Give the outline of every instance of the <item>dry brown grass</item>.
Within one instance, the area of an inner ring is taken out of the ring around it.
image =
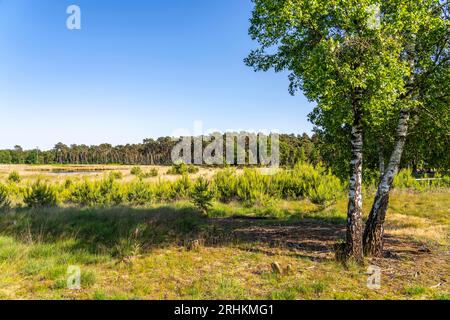
[[[121,172],[123,176],[122,181],[127,182],[132,180],[136,177],[130,173],[131,169],[136,166],[128,165],[8,165],[0,164],[0,182],[5,182],[12,171],[17,171],[21,177],[25,182],[36,180],[40,178],[52,182],[62,182],[68,178],[75,180],[81,180],[85,178],[92,180],[97,180],[101,179],[112,171]],[[166,174],[170,167],[166,166],[139,166],[144,173],[154,169],[158,170],[158,176],[145,179],[149,181],[168,180],[173,181],[179,178],[179,176]],[[195,177],[200,175],[210,177],[214,174],[215,169],[205,168],[201,168],[197,174],[193,174],[190,176]],[[70,172],[69,174],[62,172]]]

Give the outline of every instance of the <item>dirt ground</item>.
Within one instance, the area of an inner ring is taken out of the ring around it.
[[[244,219],[226,219],[216,220],[217,224],[227,230],[230,238],[234,238],[238,242],[255,243],[253,251],[275,256],[280,254],[301,258],[307,258],[314,262],[334,261],[334,244],[345,237],[345,226],[315,221],[302,221],[288,224],[270,225],[258,220]],[[421,278],[434,282],[433,287],[450,292],[450,250],[449,246],[432,245],[400,236],[387,233],[385,237],[384,254],[383,258],[369,258],[366,263],[380,267],[384,276],[391,281],[409,281],[420,282]],[[243,250],[249,250],[246,246]]]

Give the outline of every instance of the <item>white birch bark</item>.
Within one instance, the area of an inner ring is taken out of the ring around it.
[[[408,124],[410,116],[410,109],[403,109],[400,113],[400,118],[397,127],[396,135],[397,139],[396,144],[385,172],[380,182],[366,226],[363,237],[364,251],[367,255],[381,256],[383,251],[384,222],[389,201],[389,195],[393,182],[394,178],[398,172],[401,159],[403,152],[408,130]]]
[[[351,173],[349,184],[349,193],[347,217],[347,223],[346,242],[342,246],[338,246],[336,252],[336,259],[342,261],[346,261],[350,258],[353,258],[356,262],[363,263],[363,257],[362,234],[363,231],[362,222],[362,174],[363,152],[363,132],[361,114],[360,110],[354,110],[354,121],[352,129],[352,133],[351,142],[352,146]]]

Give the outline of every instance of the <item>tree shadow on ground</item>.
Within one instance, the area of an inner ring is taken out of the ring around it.
[[[102,253],[117,256],[126,255],[127,248],[137,244],[144,250],[172,245],[187,246],[192,240],[197,240],[205,246],[235,245],[237,249],[269,255],[276,255],[280,254],[317,260],[325,260],[332,259],[333,245],[345,236],[345,219],[329,221],[325,219],[268,219],[245,217],[210,218],[204,217],[191,207],[162,206],[154,208],[140,208],[121,207],[98,209],[67,208],[32,210],[18,210],[0,216],[0,233],[13,236],[21,242],[57,243],[67,239],[75,239],[69,250],[77,251],[81,250],[96,254]]]

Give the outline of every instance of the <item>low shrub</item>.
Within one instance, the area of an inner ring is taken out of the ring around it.
[[[224,203],[228,203],[237,197],[236,190],[236,186],[237,182],[236,173],[234,169],[227,168],[216,173],[212,179],[213,187],[216,193],[218,200]]]
[[[21,178],[18,172],[17,171],[12,171],[9,175],[8,177],[8,181],[18,183],[21,181]]]
[[[158,170],[155,168],[153,168],[149,171],[141,174],[140,177],[145,178],[157,177],[158,175]]]
[[[212,202],[214,197],[214,192],[210,189],[210,185],[209,181],[202,177],[199,177],[195,182],[191,196],[193,204],[199,209],[202,213],[207,214],[209,210],[212,206]]]
[[[338,178],[333,175],[320,165],[315,166],[305,163],[299,163],[290,171],[282,171],[276,174],[273,179],[272,193],[278,195],[284,199],[295,199],[308,198],[314,203],[323,205],[334,202],[339,197],[343,190],[343,186]]]
[[[185,174],[179,179],[171,184],[171,190],[172,190],[170,198],[173,200],[187,199],[189,197],[192,186],[192,183],[187,174]]]
[[[120,205],[124,200],[124,193],[120,184],[110,177],[99,181],[90,181],[86,180],[73,186],[69,198],[69,202],[83,206],[105,206]]]
[[[189,173],[194,174],[199,172],[199,168],[191,164],[187,165],[185,163],[181,162],[182,163],[174,164],[167,172],[167,174],[172,175],[181,175]]]
[[[310,186],[307,192],[308,197],[313,203],[323,205],[328,205],[333,203],[337,200],[338,196],[342,190],[342,186],[340,180],[336,177],[330,174],[322,174],[318,180],[317,184]]]
[[[432,185],[438,188],[446,188],[450,187],[450,177],[449,175],[445,175],[443,176],[440,174],[436,174],[435,177],[438,180],[434,180]]]
[[[161,180],[151,186],[152,187],[151,189],[154,195],[155,199],[155,201],[159,202],[170,201],[173,199],[173,195],[172,182],[168,181]]]
[[[237,177],[236,186],[235,185],[237,199],[242,202],[245,206],[249,207],[253,206],[260,195],[269,192],[268,177],[261,174],[255,169],[249,169],[245,168],[243,173]]]
[[[69,201],[76,204],[83,206],[94,206],[100,202],[100,195],[97,188],[95,183],[85,180],[83,182],[75,184],[72,189],[69,197]]]
[[[393,188],[398,189],[408,189],[420,192],[435,189],[447,188],[450,187],[450,176],[439,173],[432,174],[428,175],[428,174],[418,176],[414,176],[411,169],[401,169],[394,178],[393,184]]]
[[[9,208],[10,204],[9,196],[9,192],[7,188],[7,187],[2,184],[0,184],[0,210]]]
[[[53,207],[57,205],[57,195],[54,189],[51,185],[45,183],[40,180],[38,180],[27,189],[24,198],[24,203],[30,208],[34,208]]]
[[[73,180],[69,178],[67,178],[64,182],[64,187],[65,189],[69,189],[71,188],[73,184]]]
[[[241,175],[237,175],[234,170],[228,169],[222,170],[215,174],[212,180],[215,192],[219,201],[227,203],[235,199],[241,202],[248,207],[256,205],[266,207],[268,206],[268,199],[296,199],[309,198],[313,203],[325,205],[334,202],[342,193],[343,187],[339,179],[327,171],[323,167],[319,165],[315,167],[306,163],[299,163],[291,170],[281,170],[274,175],[263,175],[256,169],[245,169]]]
[[[100,181],[99,186],[99,191],[101,202],[99,203],[107,206],[112,205],[119,205],[123,203],[124,199],[124,194],[122,191],[121,185],[114,180],[112,177]]]
[[[118,171],[111,171],[109,174],[109,178],[113,179],[118,180],[122,179],[123,175],[122,172]]]
[[[132,175],[139,176],[142,174],[142,170],[141,167],[136,166],[134,167],[130,170],[130,174]]]
[[[420,184],[412,175],[412,170],[408,169],[404,169],[399,172],[394,178],[393,187],[396,188],[419,189],[420,188]]]
[[[152,202],[153,197],[152,195],[152,191],[149,184],[148,184],[141,179],[137,179],[137,180],[132,182],[128,187],[127,194],[127,198],[128,202],[134,205],[141,205],[141,206]]]
[[[187,172],[191,174],[193,174],[198,173],[200,169],[198,167],[191,164],[187,166]]]
[[[310,190],[314,188],[318,183],[320,176],[320,168],[318,169],[311,165],[306,163],[299,163],[290,171],[282,171],[276,174],[274,178],[274,186],[275,192],[285,199],[297,199],[306,198],[308,195]]]
[[[184,172],[180,178],[175,181],[160,180],[156,182],[146,182],[142,179],[148,175],[152,176],[158,173],[156,167],[145,174],[138,166],[131,170],[136,174],[141,173],[133,182],[119,182],[120,172],[112,172],[100,181],[90,181],[86,180],[79,182],[68,179],[64,182],[51,187],[51,192],[57,194],[59,201],[71,203],[83,206],[115,206],[126,202],[132,205],[144,205],[161,202],[168,202],[180,200],[192,200],[203,211],[207,210],[208,204],[202,205],[202,191],[212,198],[216,198],[221,202],[226,203],[237,201],[248,207],[256,206],[260,209],[266,208],[269,215],[279,215],[273,211],[277,208],[277,201],[282,199],[287,200],[309,198],[314,204],[327,205],[332,203],[342,194],[343,186],[338,178],[334,176],[320,165],[314,166],[303,162],[297,165],[291,170],[280,170],[273,175],[266,175],[254,168],[246,168],[241,172],[231,168],[218,171],[207,184],[207,189],[203,190],[206,178],[193,182],[188,175],[190,166],[183,164],[175,165],[171,170],[177,173]],[[7,186],[10,195],[19,198],[27,196],[29,203],[34,203],[28,189],[18,184],[12,183]],[[446,184],[445,176],[443,180],[436,180],[435,186]],[[408,185],[406,178],[401,177],[402,185]],[[416,183],[413,178],[412,183]],[[45,185],[40,187],[45,189]]]

